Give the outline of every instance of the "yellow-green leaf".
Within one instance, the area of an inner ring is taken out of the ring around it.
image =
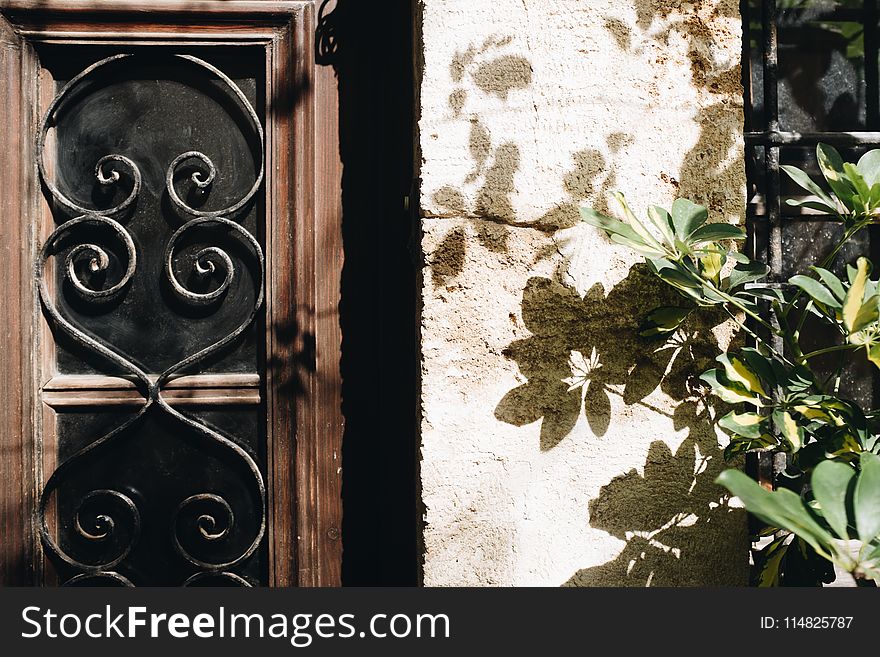
[[[876,343],[872,344],[866,345],[867,356],[868,360],[872,362],[876,366],[880,369],[880,343]]]
[[[674,245],[675,241],[675,237],[671,225],[671,219],[669,214],[665,209],[655,206],[651,206],[648,210],[649,217],[654,224],[660,231],[662,235],[668,244]]]
[[[814,408],[804,405],[798,405],[793,407],[795,410],[810,420],[820,420],[824,422],[838,424],[839,420],[837,421],[829,414],[819,408]]]
[[[753,372],[739,359],[722,353],[717,359],[724,367],[727,378],[733,382],[739,383],[749,391],[765,397],[768,395],[763,388],[759,377]]]
[[[863,257],[859,257],[857,263],[857,271],[854,279],[844,301],[842,315],[845,327],[851,332],[863,302],[866,284],[870,271],[870,261]]]
[[[742,413],[730,412],[717,422],[720,427],[740,436],[755,439],[759,438],[762,434],[761,423],[768,418],[757,413],[750,412]]]
[[[644,225],[639,221],[630,208],[627,203],[624,196],[621,192],[615,192],[614,196],[621,205],[628,223],[636,232],[648,245],[657,249],[663,252],[662,246]]]
[[[799,451],[803,445],[803,430],[794,419],[788,411],[774,412],[774,418],[783,436],[789,444],[793,452]]]
[[[703,373],[699,378],[711,386],[713,394],[730,404],[749,403],[754,405],[759,408],[763,405],[759,397],[752,396],[745,390],[741,384],[726,381],[722,370],[714,369]]]
[[[719,281],[720,273],[724,263],[724,259],[721,250],[716,248],[707,254],[699,259],[703,267],[703,274],[705,278],[716,283]]]

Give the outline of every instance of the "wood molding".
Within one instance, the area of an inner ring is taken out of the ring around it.
[[[150,22],[159,17],[166,18],[170,15],[190,16],[203,14],[214,19],[226,17],[237,22],[248,23],[263,22],[269,19],[286,22],[296,12],[306,5],[312,4],[312,0],[157,0],[150,2],[135,2],[125,0],[0,0],[0,11],[16,18],[29,14],[38,14],[42,17],[59,16],[74,20],[100,15],[131,20],[131,16],[139,16]]]
[[[13,27],[0,15],[0,117],[0,174],[4,182],[4,193],[0,194],[0,214],[6,218],[0,224],[0,279],[5,282],[4,302],[0,306],[0,394],[4,409],[0,415],[0,577],[0,586],[30,585],[37,577],[36,556],[37,550],[33,532],[34,498],[38,468],[35,462],[36,406],[32,382],[35,345],[34,327],[34,294],[21,281],[30,280],[31,263],[28,258],[32,250],[33,239],[27,221],[30,205],[27,179],[29,172],[26,156],[33,151],[26,136],[33,127],[31,107],[34,103],[31,75],[25,64],[25,46],[15,35]]]
[[[144,397],[133,382],[125,378],[96,375],[58,375],[49,380],[42,388],[42,401],[54,408],[116,406],[139,406],[143,404]],[[208,374],[185,376],[173,380],[164,386],[163,397],[172,405],[224,405],[233,404],[252,405],[261,403],[260,376],[253,374]]]

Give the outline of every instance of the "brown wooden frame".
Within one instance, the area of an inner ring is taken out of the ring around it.
[[[223,47],[247,44],[266,48],[266,167],[266,362],[270,364],[262,383],[251,376],[201,375],[197,385],[185,376],[167,387],[171,403],[205,405],[217,400],[259,404],[265,394],[268,444],[269,581],[272,586],[332,586],[341,584],[341,451],[342,425],[339,365],[341,339],[338,318],[339,284],[342,265],[341,233],[341,166],[339,161],[336,83],[332,69],[317,66],[314,59],[315,1],[236,1],[0,0],[0,174],[4,184],[0,199],[0,277],[7,293],[0,307],[0,559],[0,585],[36,585],[44,583],[42,554],[35,525],[36,503],[43,482],[53,466],[43,442],[51,442],[55,407],[137,403],[134,387],[124,379],[99,376],[58,376],[43,354],[48,335],[33,281],[33,267],[39,246],[46,237],[48,206],[41,192],[34,156],[38,118],[52,98],[40,91],[49,84],[34,47],[44,43],[76,45],[199,45]]]

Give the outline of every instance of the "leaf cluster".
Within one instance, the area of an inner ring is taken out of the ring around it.
[[[747,509],[771,525],[778,535],[762,553],[762,584],[778,583],[787,550],[794,545],[804,561],[816,556],[838,564],[862,578],[880,579],[880,411],[864,407],[840,392],[841,372],[854,359],[863,357],[880,369],[880,280],[871,279],[872,262],[864,256],[851,263],[836,262],[843,246],[880,216],[880,150],[869,151],[855,163],[845,162],[835,148],[819,143],[815,156],[822,183],[796,167],[782,166],[782,170],[809,195],[786,202],[825,214],[845,226],[842,238],[823,259],[781,285],[766,282],[769,267],[742,254],[734,245],[747,236],[737,225],[710,223],[707,209],[686,199],[676,199],[669,210],[651,206],[644,221],[637,218],[621,193],[616,195],[623,209],[623,220],[605,216],[591,209],[582,209],[583,221],[603,231],[613,241],[642,254],[652,272],[682,296],[681,305],[657,307],[647,315],[640,332],[646,339],[668,338],[677,331],[697,308],[720,308],[752,338],[752,345],[718,355],[716,366],[700,375],[718,401],[735,406],[717,422],[732,438],[724,453],[727,458],[758,449],[791,453],[794,471],[811,483],[797,492],[785,488],[771,493],[737,470],[727,470],[717,481],[743,500]],[[802,349],[805,326],[825,325],[833,339],[819,350]],[[858,559],[847,555],[834,541],[854,539],[863,542]],[[829,375],[815,366],[816,358],[838,356],[838,367]]]

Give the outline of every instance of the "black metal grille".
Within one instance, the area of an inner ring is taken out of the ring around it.
[[[37,167],[57,225],[38,254],[34,271],[40,300],[56,341],[66,340],[71,357],[94,363],[102,375],[125,376],[141,396],[124,411],[102,402],[57,415],[58,463],[41,492],[37,524],[44,549],[64,585],[249,585],[262,580],[268,516],[259,418],[224,399],[212,408],[180,409],[168,396],[168,384],[185,374],[198,379],[242,344],[259,320],[263,308],[265,265],[256,208],[265,173],[263,127],[253,102],[236,82],[209,62],[187,53],[141,51],[112,54],[90,65],[68,81],[48,107],[36,139]]]
[[[743,0],[741,7],[744,23],[743,68],[745,111],[745,137],[748,194],[747,217],[750,255],[770,265],[772,283],[780,284],[817,261],[842,234],[842,225],[833,217],[786,205],[786,199],[799,197],[803,193],[780,172],[780,164],[792,164],[806,171],[816,182],[822,182],[815,156],[815,145],[821,141],[839,148],[845,160],[854,161],[864,152],[880,145],[880,31],[877,0]],[[863,232],[838,260],[837,269],[861,254],[880,262],[880,233],[873,227]],[[862,369],[851,371],[848,394],[873,406],[877,396],[875,377]]]
[[[806,171],[817,182],[822,181],[815,156],[815,145],[821,142],[836,146],[847,161],[855,161],[863,152],[880,145],[880,32],[877,0],[741,0],[744,25],[743,66],[747,184],[747,222],[749,255],[771,266],[771,285],[783,285],[789,277],[815,263],[842,234],[842,225],[831,216],[786,205],[785,200],[803,193],[780,173],[780,164],[792,164]],[[868,367],[850,367],[842,391],[875,407],[879,397],[877,377]],[[861,233],[858,240],[841,254],[837,264],[838,271],[858,255],[868,255],[875,262],[880,262],[880,233],[875,226]],[[750,459],[749,468],[758,479],[770,485],[787,462],[764,453],[761,458]]]

